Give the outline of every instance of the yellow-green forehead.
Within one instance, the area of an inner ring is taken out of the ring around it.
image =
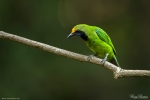
[[[74,27],[73,26],[71,33],[75,33],[75,31],[78,30]]]
[[[71,34],[72,33],[73,33],[78,30],[82,30],[85,26],[88,26],[85,24],[79,24],[75,26],[72,28]]]

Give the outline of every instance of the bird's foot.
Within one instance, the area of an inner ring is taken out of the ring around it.
[[[102,62],[102,67],[105,63],[106,61],[105,57],[103,60],[102,58],[101,64]]]
[[[88,61],[92,60],[92,57],[95,55],[90,55],[87,57]]]
[[[101,62],[103,67],[103,65],[104,65],[106,61],[109,54],[107,53],[104,59],[103,58]]]

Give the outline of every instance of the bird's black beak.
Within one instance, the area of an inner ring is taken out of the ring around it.
[[[74,32],[69,34],[67,38],[69,38],[76,35],[81,37],[83,40],[87,41],[88,37],[85,33],[86,32],[80,31],[76,31]]]
[[[69,38],[73,36],[76,35],[75,33],[71,33],[66,37]]]

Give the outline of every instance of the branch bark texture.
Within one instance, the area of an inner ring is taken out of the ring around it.
[[[94,57],[90,60],[87,59],[88,56],[83,55],[76,53],[72,52],[62,49],[52,46],[42,43],[32,40],[19,36],[8,33],[1,31],[0,32],[0,38],[3,38],[7,39],[21,43],[37,48],[45,51],[53,53],[59,55],[63,56],[77,60],[85,62],[94,63],[92,64],[102,65],[101,61],[103,60],[95,57]],[[124,77],[127,76],[125,77],[134,76],[145,76],[150,77],[150,70],[129,70],[123,69],[112,64],[108,62],[104,62],[106,63],[102,66],[110,70],[114,73],[114,78],[116,79],[120,77]]]

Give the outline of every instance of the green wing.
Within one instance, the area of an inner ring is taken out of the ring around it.
[[[105,42],[113,48],[113,51],[115,55],[117,54],[115,49],[111,41],[111,40],[105,31],[100,28],[96,28],[96,30],[95,31],[98,36],[101,40]]]

